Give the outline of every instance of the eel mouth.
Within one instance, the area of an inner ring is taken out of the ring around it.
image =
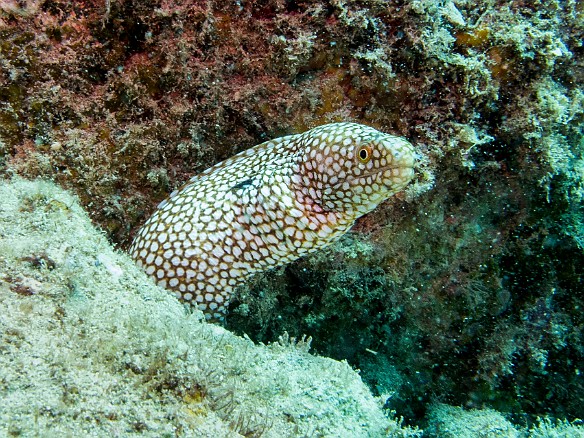
[[[411,170],[412,178],[414,174],[414,166],[408,166],[410,165],[402,166],[388,165],[373,171],[367,172],[362,174],[358,176],[351,176],[346,179],[347,182],[351,183],[359,179],[364,178],[375,175],[382,174],[388,170],[400,169],[400,173],[407,169],[407,170]],[[391,188],[389,185],[384,183],[383,185],[386,187]]]

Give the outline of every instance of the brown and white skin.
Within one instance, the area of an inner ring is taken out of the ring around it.
[[[357,219],[406,186],[414,176],[415,148],[406,140],[356,123],[335,123],[317,127],[304,133],[271,140],[240,153],[208,169],[196,176],[162,203],[137,234],[130,251],[139,266],[161,286],[174,292],[178,298],[203,310],[208,318],[222,319],[233,290],[253,274],[280,266],[332,243],[347,231]]]

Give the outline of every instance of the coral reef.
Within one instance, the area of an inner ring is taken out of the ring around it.
[[[475,409],[467,411],[459,407],[454,407],[442,404],[434,404],[430,409],[428,415],[428,428],[424,431],[426,436],[446,438],[473,438],[477,437],[508,438],[584,438],[584,426],[569,423],[564,421],[553,424],[550,420],[540,419],[535,427],[527,428],[517,428],[498,412],[491,409]]]
[[[327,122],[354,121],[409,138],[421,154],[417,182],[407,191],[360,221],[353,232],[329,249],[257,278],[241,289],[228,318],[228,328],[262,342],[273,342],[285,331],[295,338],[311,334],[316,352],[351,362],[374,390],[389,397],[387,405],[414,424],[422,424],[432,398],[471,409],[489,407],[510,415],[511,422],[534,424],[545,415],[571,421],[580,416],[584,401],[583,364],[584,180],[584,46],[584,5],[576,0],[524,1],[413,0],[389,2],[378,0],[285,1],[281,0],[212,1],[118,0],[99,1],[29,0],[0,2],[0,174],[49,178],[74,191],[91,217],[112,242],[126,248],[135,231],[159,202],[191,175],[264,140],[298,132]],[[36,298],[34,281],[11,274],[15,296]],[[40,251],[26,256],[32,266],[50,266],[54,257]],[[53,201],[48,208],[67,210],[68,206]]]
[[[282,337],[270,346],[258,346],[215,325],[204,323],[201,312],[189,313],[166,291],[153,286],[127,255],[114,251],[101,233],[94,228],[74,197],[45,182],[0,181],[0,255],[0,435],[5,436],[217,436],[233,437],[334,436],[420,436],[416,430],[401,427],[383,413],[381,400],[373,398],[356,372],[347,364],[309,354],[310,340]]]

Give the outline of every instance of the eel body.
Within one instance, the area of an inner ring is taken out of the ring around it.
[[[130,249],[131,256],[159,285],[174,292],[178,298],[202,309],[208,318],[220,319],[224,316],[232,291],[254,273],[283,265],[333,242],[350,228],[356,219],[372,210],[380,203],[405,187],[414,175],[414,148],[405,139],[380,132],[370,127],[353,123],[335,123],[317,127],[304,133],[271,140],[244,151],[196,175],[160,205],[139,231]]]

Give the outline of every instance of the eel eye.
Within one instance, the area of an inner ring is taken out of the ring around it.
[[[358,151],[357,155],[360,162],[363,163],[367,163],[371,159],[372,153],[372,148],[368,146],[362,146]]]

